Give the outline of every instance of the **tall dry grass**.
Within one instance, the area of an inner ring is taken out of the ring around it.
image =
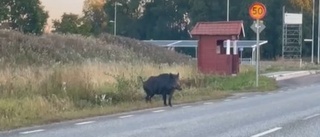
[[[115,62],[105,63],[88,61],[81,64],[60,65],[51,68],[34,66],[17,68],[7,67],[0,70],[0,128],[4,128],[11,123],[23,122],[46,118],[51,117],[55,117],[66,111],[72,111],[92,108],[97,106],[114,105],[125,102],[133,102],[143,100],[144,93],[141,87],[141,81],[136,77],[141,76],[145,78],[151,75],[156,75],[163,72],[179,72],[182,78],[191,78],[193,75],[193,68],[186,65],[159,65],[148,63],[136,63],[132,64],[123,62]]]
[[[60,35],[56,34],[39,36],[27,35],[11,31],[0,31],[0,130],[35,124],[37,124],[76,118],[137,109],[155,106],[154,104],[145,104],[144,99],[145,94],[142,88],[142,83],[138,78],[139,75],[145,79],[150,76],[162,73],[180,73],[183,92],[178,92],[175,98],[175,102],[197,101],[197,100],[218,98],[230,94],[228,91],[241,90],[251,90],[254,86],[254,74],[250,67],[242,67],[240,76],[233,77],[207,76],[198,73],[190,57],[170,51],[132,39],[120,37],[116,37],[106,34],[97,38],[72,35]],[[260,86],[260,90],[266,90],[274,88],[274,81],[263,77]]]

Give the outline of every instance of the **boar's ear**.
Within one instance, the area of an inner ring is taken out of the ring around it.
[[[179,71],[176,76],[179,78]]]

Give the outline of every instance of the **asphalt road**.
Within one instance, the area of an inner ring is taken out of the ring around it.
[[[218,101],[208,102],[201,102],[183,105],[179,106],[175,104],[173,108],[167,107],[152,109],[114,115],[67,122],[43,126],[21,129],[4,133],[0,133],[0,137],[96,137],[257,137],[261,136],[290,137],[320,137],[319,123],[320,121],[320,75],[310,76],[281,81],[279,83],[282,89],[269,93],[247,94]]]
[[[279,137],[284,135],[288,137],[290,136],[295,137],[293,136],[308,137],[319,137],[320,135],[320,129],[319,131],[320,123],[320,117],[317,116],[320,114],[315,114],[300,120],[294,121],[296,122],[286,124],[282,126],[283,129],[276,132],[271,133],[267,136],[274,137]]]

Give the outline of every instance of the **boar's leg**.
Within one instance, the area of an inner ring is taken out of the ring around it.
[[[155,95],[153,94],[147,94],[145,98],[146,102],[150,102],[151,104],[151,98]]]
[[[147,103],[149,100],[149,95],[146,95],[145,100]]]
[[[162,94],[164,105],[167,106],[166,99],[167,97],[165,93],[163,94]]]
[[[153,94],[149,95],[149,101],[151,104],[151,98],[156,94]]]
[[[171,100],[172,100],[173,92],[170,92],[169,97],[169,106],[172,107]]]

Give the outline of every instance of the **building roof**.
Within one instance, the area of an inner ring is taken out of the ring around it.
[[[243,35],[244,36],[245,36],[244,29],[243,21],[218,21],[216,22],[198,22],[192,30],[191,33],[193,35],[240,35],[242,31]]]

